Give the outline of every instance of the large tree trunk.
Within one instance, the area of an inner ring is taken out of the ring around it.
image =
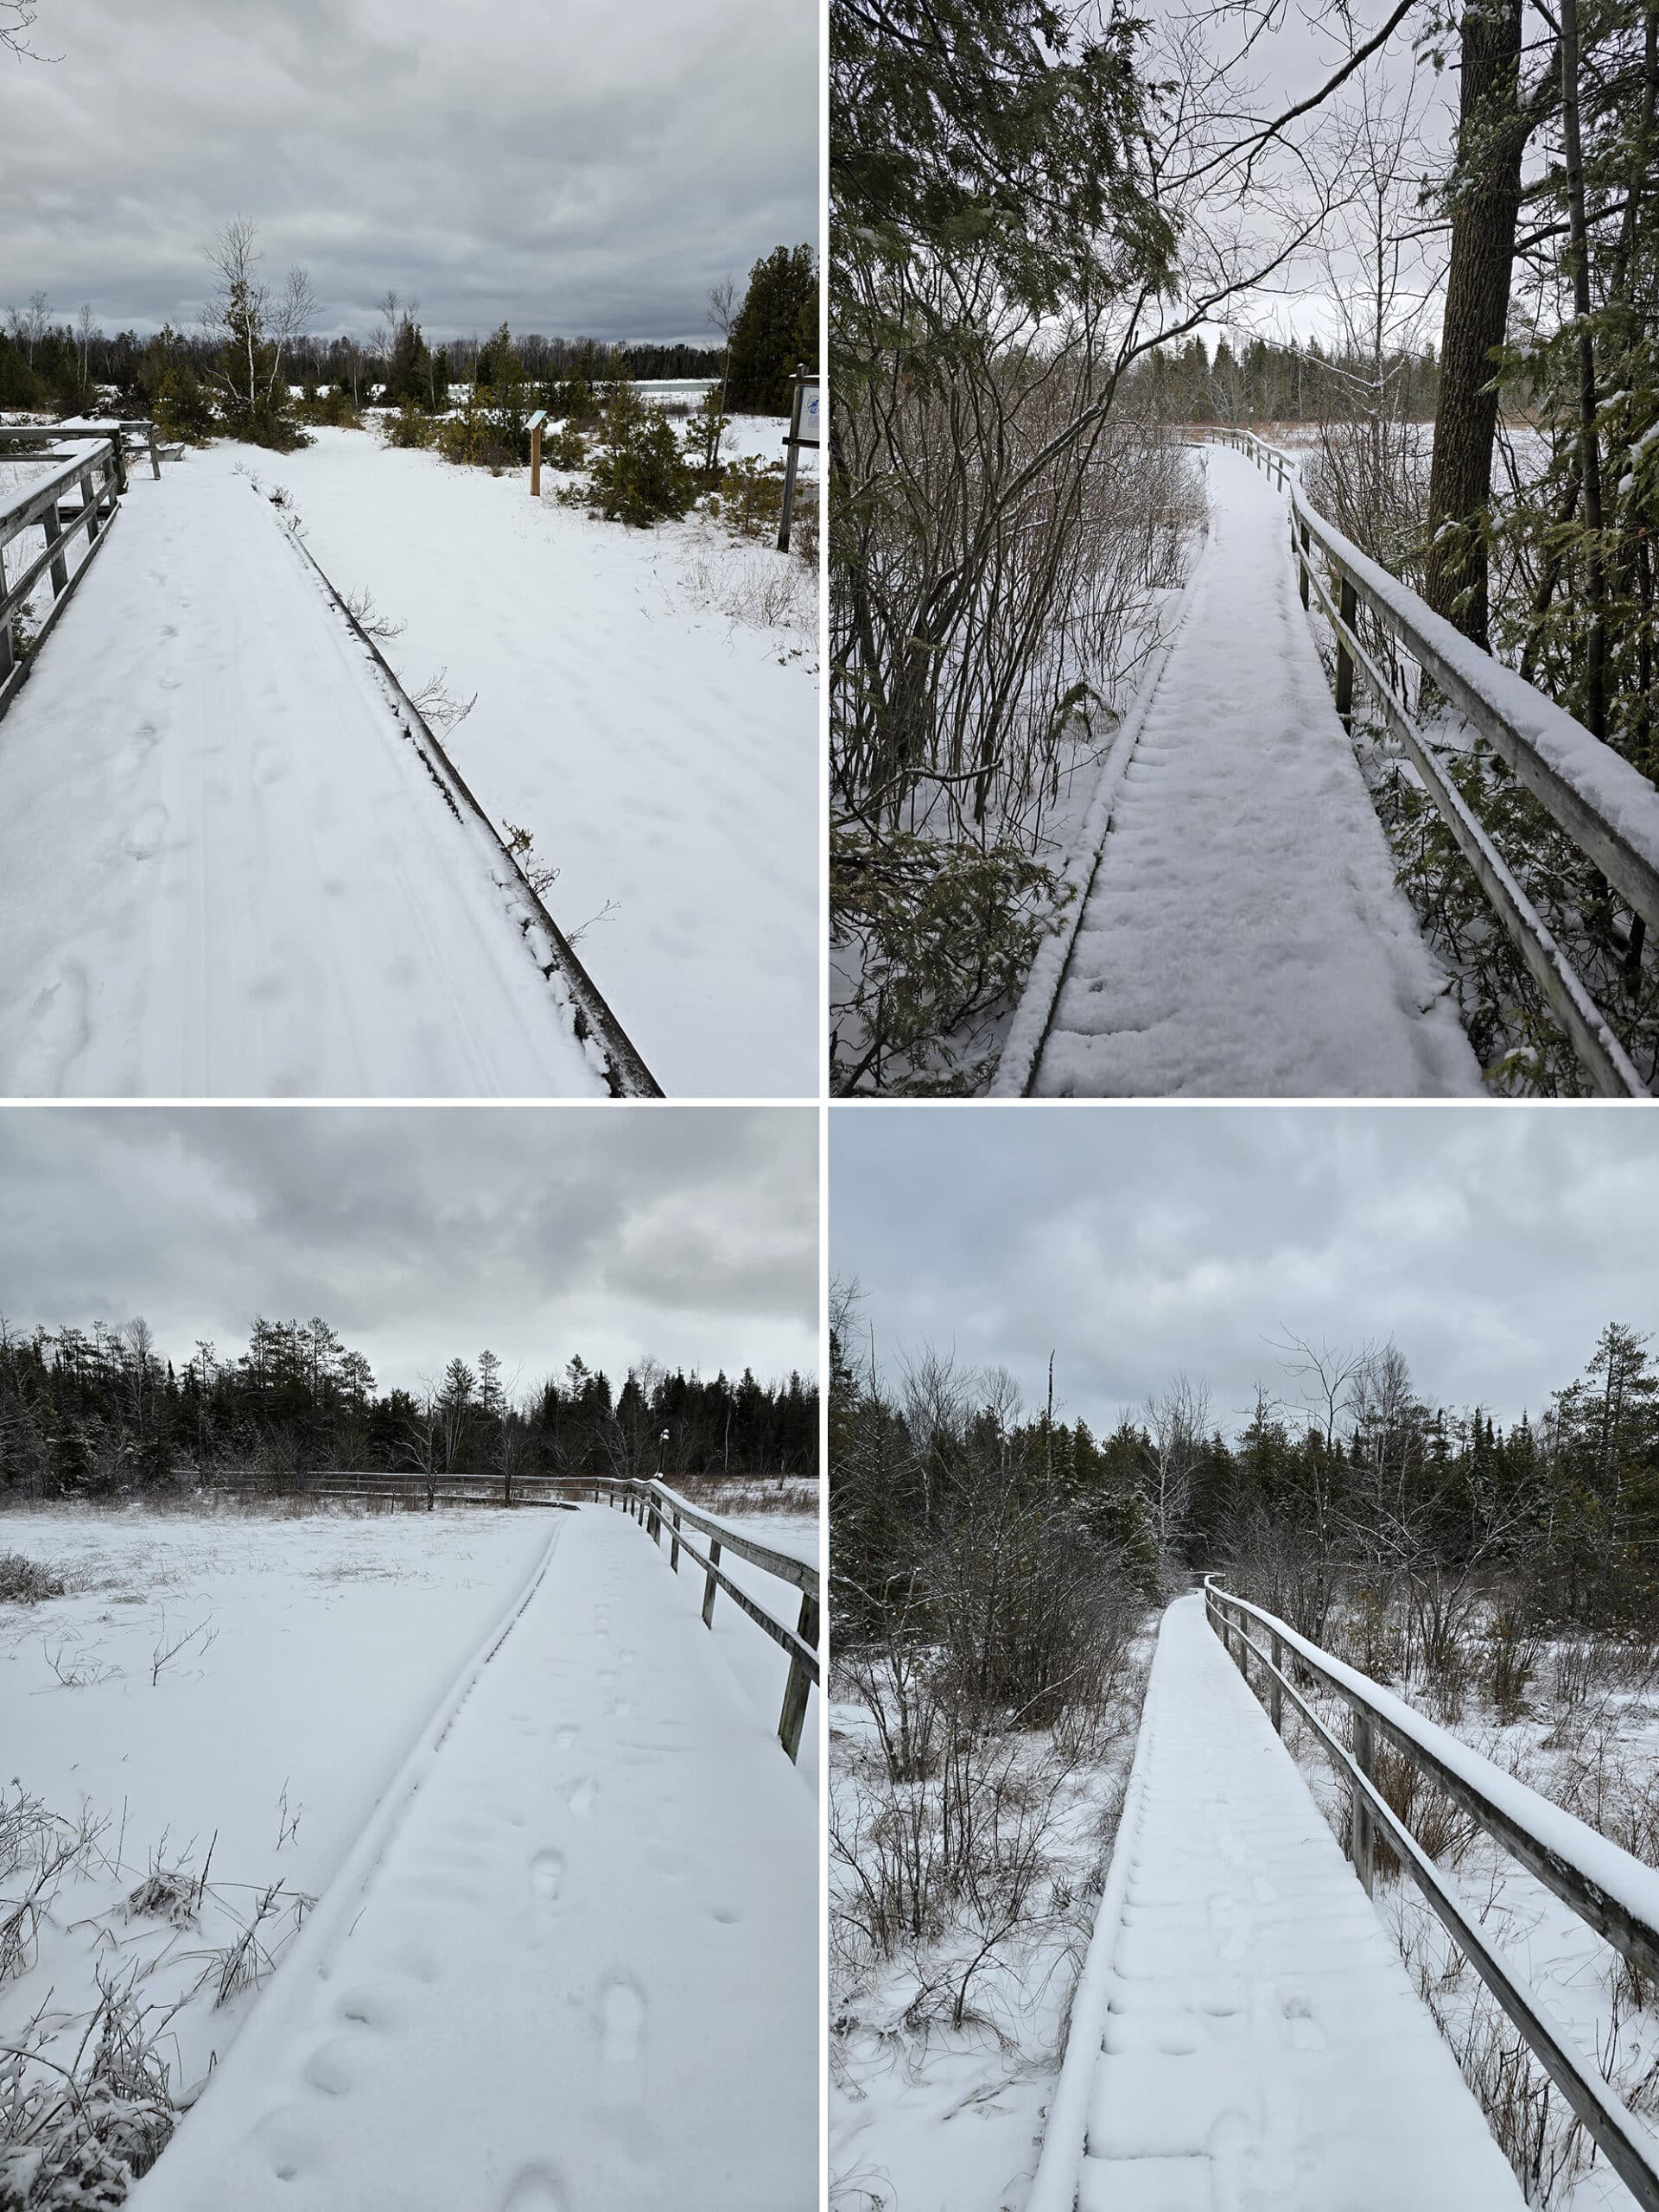
[[[1599,431],[1597,428],[1597,374],[1591,315],[1592,305],[1579,105],[1579,47],[1577,0],[1562,0],[1560,41],[1563,137],[1570,233],[1569,266],[1573,289],[1579,374],[1579,445],[1586,527],[1586,575],[1592,618],[1586,648],[1585,721],[1594,735],[1604,737],[1606,727],[1605,669],[1606,590],[1601,534],[1603,524]]]
[[[1491,355],[1505,336],[1519,200],[1522,157],[1531,122],[1520,110],[1521,0],[1471,0],[1461,24],[1461,96],[1451,246],[1429,495],[1431,537],[1425,588],[1428,603],[1480,645],[1487,644],[1488,613],[1485,530],[1497,410]]]

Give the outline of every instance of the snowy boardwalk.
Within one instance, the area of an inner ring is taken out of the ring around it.
[[[10,1096],[604,1095],[601,1062],[576,1043],[558,988],[543,977],[512,913],[525,904],[504,860],[475,822],[458,819],[397,723],[370,659],[245,478],[185,462],[156,483],[136,477],[111,543],[65,615],[0,731],[0,917],[8,953],[0,981],[0,1091]]]
[[[1522,2199],[1448,2050],[1292,1760],[1206,1623],[1201,1595],[1179,1599],[1165,1616],[1149,1686],[1135,1775],[1082,1986],[1033,2207],[1093,2212],[1234,2212],[1268,2205],[1299,2212],[1516,2212]]]
[[[1187,588],[1185,613],[1138,727],[1108,765],[1095,819],[1109,807],[1110,820],[1056,997],[1052,969],[1039,958],[997,1085],[1049,1096],[1478,1095],[1480,1077],[1439,968],[1424,945],[1326,684],[1288,559],[1285,501],[1243,454],[1214,446],[1206,450],[1213,531]]]
[[[815,1801],[700,1624],[696,1592],[671,1583],[664,1555],[628,1518],[592,1507],[555,1515],[550,1558],[512,1625],[486,1642],[255,2007],[248,2024],[161,2161],[129,2201],[140,2212],[811,2212],[817,2202],[817,1854]]]

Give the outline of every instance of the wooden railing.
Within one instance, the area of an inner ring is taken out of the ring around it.
[[[54,446],[90,440],[114,440],[120,492],[127,490],[126,453],[129,443],[147,452],[153,477],[159,481],[161,454],[154,423],[145,418],[112,418],[55,424],[0,424],[0,458],[5,448]]]
[[[636,1480],[590,1478],[595,1498],[603,1493],[640,1522],[660,1546],[667,1526],[671,1569],[677,1574],[681,1551],[703,1568],[705,1578],[702,1618],[711,1630],[716,1592],[721,1590],[789,1656],[791,1662],[777,1732],[791,1761],[797,1760],[811,1688],[821,1680],[819,1653],[821,1588],[818,1569],[732,1529],[729,1524],[702,1512],[658,1479]],[[802,1591],[797,1628],[793,1631],[769,1614],[720,1567],[723,1551],[745,1559]],[[699,1551],[683,1532],[688,1524],[710,1538],[708,1554]]]
[[[1352,726],[1354,676],[1361,677],[1597,1090],[1605,1096],[1649,1097],[1650,1092],[1581,978],[1357,632],[1360,608],[1410,657],[1500,757],[1564,833],[1628,904],[1633,914],[1631,961],[1638,961],[1648,927],[1659,927],[1659,789],[1534,686],[1481,651],[1310,506],[1287,456],[1247,430],[1224,428],[1212,435],[1254,460],[1288,496],[1292,547],[1304,607],[1316,598],[1336,637],[1334,699],[1345,725]],[[1312,559],[1317,546],[1328,574],[1322,578]]]
[[[0,492],[0,716],[3,715],[29,672],[31,655],[55,624],[104,539],[104,533],[115,517],[124,481],[118,438],[106,435],[48,474],[10,492]],[[17,639],[16,624],[43,575],[50,577],[52,604],[25,653]],[[46,545],[9,585],[4,581],[3,550],[25,531],[36,526],[42,531]],[[83,534],[86,542],[80,558],[72,569],[67,556],[73,539]],[[79,504],[65,506],[65,497],[73,491]]]
[[[1277,1617],[1219,1588],[1214,1577],[1205,1578],[1204,1592],[1208,1621],[1249,1683],[1251,1659],[1273,1726],[1282,1734],[1284,1700],[1288,1699],[1315,1737],[1350,1796],[1350,1855],[1367,1896],[1372,1893],[1376,1838],[1382,1835],[1442,1923],[1644,2212],[1659,2212],[1659,2142],[1629,2113],[1592,2062],[1561,2035],[1523,1979],[1493,1945],[1379,1789],[1376,1777],[1377,1741],[1384,1741],[1645,1976],[1659,1979],[1659,1874],[1424,1719],[1403,1702],[1312,1643]],[[1344,1747],[1292,1677],[1318,1682],[1349,1708],[1351,1741]]]

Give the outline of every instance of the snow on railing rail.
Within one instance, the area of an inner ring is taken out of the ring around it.
[[[0,424],[0,447],[48,446],[67,442],[114,439],[120,492],[127,490],[126,451],[128,439],[148,452],[153,477],[159,481],[161,453],[153,421],[147,418],[107,417],[78,417],[48,424]]]
[[[1620,2101],[1593,2063],[1551,2020],[1523,1977],[1485,1934],[1376,1785],[1376,1739],[1379,1735],[1645,1976],[1659,1976],[1659,1873],[1497,1767],[1385,1689],[1305,1638],[1281,1619],[1204,1578],[1206,1618],[1249,1684],[1250,1657],[1258,1662],[1271,1725],[1282,1734],[1283,1700],[1287,1697],[1312,1731],[1351,1795],[1351,1856],[1366,1894],[1371,1894],[1375,1836],[1382,1833],[1452,1938],[1644,2212],[1659,2212],[1659,2141]],[[1344,1748],[1293,1682],[1286,1664],[1288,1651],[1299,1669],[1319,1681],[1351,1709],[1351,1744]],[[1267,1649],[1245,1633],[1247,1621],[1259,1624],[1269,1639]]]
[[[52,629],[104,541],[103,533],[116,517],[124,480],[118,436],[105,435],[87,451],[0,499],[0,717],[3,715],[29,672],[32,655]],[[53,601],[25,655],[16,640],[16,626],[41,578],[49,575]],[[5,583],[4,549],[33,526],[42,530],[44,550],[25,564],[13,583]],[[67,566],[70,542],[83,532],[86,539],[84,553],[72,572]],[[61,505],[64,493],[73,487],[80,492],[79,505],[66,511]]]
[[[588,1478],[597,1500],[602,1491],[639,1521],[660,1546],[664,1520],[670,1522],[670,1567],[677,1574],[682,1549],[705,1571],[702,1623],[711,1629],[716,1590],[724,1590],[740,1608],[789,1655],[791,1662],[777,1732],[791,1761],[797,1760],[811,1687],[821,1681],[818,1647],[821,1616],[821,1582],[818,1570],[810,1564],[759,1541],[695,1507],[658,1479]],[[801,1589],[802,1596],[796,1630],[791,1630],[770,1614],[721,1568],[721,1550],[729,1551]],[[687,1522],[710,1537],[708,1554],[700,1552],[683,1533]]]
[[[1337,638],[1335,689],[1338,712],[1351,724],[1353,676],[1361,674],[1421,779],[1430,798],[1597,1089],[1605,1096],[1648,1097],[1649,1091],[1586,985],[1357,633],[1359,605],[1403,647],[1503,759],[1555,823],[1624,896],[1636,918],[1632,957],[1637,958],[1647,925],[1659,926],[1659,791],[1633,766],[1533,685],[1478,648],[1309,505],[1290,458],[1249,431],[1229,427],[1214,435],[1257,462],[1290,499],[1292,548],[1305,607],[1314,594]],[[1337,600],[1312,568],[1310,543],[1323,551],[1337,588]]]

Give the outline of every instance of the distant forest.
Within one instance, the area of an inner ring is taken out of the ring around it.
[[[1647,1337],[1618,1323],[1604,1328],[1579,1378],[1553,1389],[1541,1378],[1539,1414],[1500,1424],[1487,1408],[1437,1405],[1418,1391],[1397,1346],[1285,1344],[1283,1395],[1263,1389],[1245,1425],[1225,1435],[1201,1384],[1180,1376],[1107,1435],[1023,1409],[1006,1377],[977,1377],[925,1355],[892,1382],[854,1363],[845,1321],[832,1336],[830,1444],[836,1639],[842,1649],[891,1637],[899,1621],[950,1637],[952,1623],[971,1620],[981,1664],[1023,1702],[1074,1663],[1064,1623],[1086,1643],[1091,1619],[1113,1591],[1167,1597],[1197,1571],[1215,1571],[1320,1642],[1338,1606],[1358,1601],[1383,1617],[1403,1605],[1437,1615],[1475,1589],[1495,1593],[1527,1625],[1653,1632],[1659,1618],[1659,1369]]]
[[[149,404],[150,373],[159,347],[169,364],[187,363],[200,378],[211,375],[223,343],[218,334],[167,331],[160,340],[126,330],[112,335],[48,320],[43,306],[33,314],[14,311],[0,340],[0,407],[78,407],[99,388],[112,388],[137,404]],[[617,342],[529,334],[512,341],[524,372],[533,382],[554,383],[580,367],[591,376],[650,380],[719,378],[723,351],[686,345]],[[291,382],[367,393],[391,375],[396,348],[396,329],[370,340],[299,335],[285,344],[285,365]],[[454,339],[439,349],[444,382],[470,383],[480,355],[493,340]]]
[[[20,1332],[0,1320],[0,1487],[31,1497],[71,1498],[252,1473],[278,1479],[321,1469],[529,1475],[539,1473],[817,1475],[818,1426],[817,1389],[794,1372],[781,1384],[718,1374],[711,1381],[645,1360],[631,1368],[620,1388],[576,1355],[556,1375],[522,1389],[490,1350],[471,1361],[458,1357],[417,1389],[378,1390],[370,1364],[321,1319],[307,1322],[255,1320],[247,1350],[223,1357],[211,1342],[199,1342],[181,1369],[161,1351],[147,1323]]]

